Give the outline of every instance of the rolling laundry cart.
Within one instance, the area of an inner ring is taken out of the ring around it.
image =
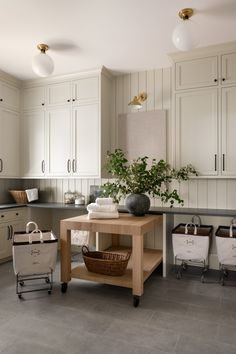
[[[193,216],[191,223],[184,224],[180,224],[172,230],[172,240],[174,256],[174,261],[176,272],[176,276],[179,280],[182,276],[182,272],[187,269],[188,263],[197,264],[202,264],[201,281],[204,282],[204,276],[208,268],[208,257],[210,241],[212,235],[213,227],[212,225],[201,225],[201,219],[197,216]],[[179,264],[177,263],[182,262]]]
[[[231,222],[230,226],[219,226],[215,234],[216,236],[216,241],[217,253],[219,261],[220,281],[221,285],[225,285],[225,281],[228,277],[229,271],[228,273],[229,268],[236,268],[236,217]]]
[[[37,223],[30,221],[26,226],[26,231],[15,232],[13,238],[13,265],[16,278],[16,293],[20,299],[23,293],[26,293],[36,291],[47,290],[49,295],[51,294],[53,281],[53,272],[56,266],[58,238],[49,230],[39,230]],[[44,280],[45,282],[44,287],[39,287],[38,281],[35,285],[36,280]],[[36,228],[30,232],[29,229],[31,224]],[[34,286],[32,289],[32,282]]]

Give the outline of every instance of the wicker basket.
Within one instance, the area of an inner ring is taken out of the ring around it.
[[[105,252],[97,251],[89,251],[88,246],[83,246],[82,249],[83,258],[88,271],[96,273],[108,275],[113,276],[120,276],[124,274],[127,267],[130,256],[130,251],[126,254],[121,254]]]
[[[27,204],[28,202],[27,196],[25,191],[19,190],[9,190],[9,192],[12,196],[17,204]]]

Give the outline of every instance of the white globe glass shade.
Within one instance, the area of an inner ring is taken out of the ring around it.
[[[54,68],[54,64],[52,59],[46,53],[40,52],[40,53],[34,56],[32,62],[32,67],[33,71],[39,76],[44,77],[46,77],[53,73]]]
[[[198,35],[197,37],[198,30],[197,26],[198,27],[192,20],[188,19],[189,20],[182,20],[181,24],[177,25],[173,32],[172,39],[173,42],[176,48],[182,51],[188,51],[192,49],[198,45]]]

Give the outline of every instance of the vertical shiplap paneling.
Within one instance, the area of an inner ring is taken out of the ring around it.
[[[207,182],[208,187],[207,188],[207,196],[208,200],[207,207],[210,208],[215,209],[217,204],[216,201],[217,189],[216,180],[212,180],[211,179],[207,180]]]
[[[188,181],[184,181],[179,184],[179,193],[182,200],[183,198],[184,203],[184,207],[189,207],[189,185]]]
[[[207,208],[208,206],[208,185],[207,180],[203,179],[205,180],[197,180],[198,186],[197,204],[198,208]]]
[[[163,106],[162,108],[166,110],[166,114],[167,138],[167,161],[172,164],[173,163],[172,158],[172,134],[171,113],[171,107],[172,103],[171,101],[172,97],[171,92],[172,92],[171,83],[171,68],[164,68],[163,71]]]
[[[158,69],[154,71],[154,110],[163,109],[163,71],[162,69]]]
[[[147,111],[153,111],[155,108],[155,74],[154,70],[150,70],[152,71],[147,71],[147,82],[146,86],[147,94],[148,97],[146,103],[146,107]]]
[[[129,113],[131,108],[128,105],[128,104],[132,99],[134,97],[131,97],[131,79],[130,74],[129,74],[122,76],[123,80],[123,108],[122,113]]]
[[[216,208],[220,208],[225,209],[227,208],[227,181],[225,180],[217,180],[216,183],[217,194],[216,203]]]
[[[230,209],[236,209],[236,179],[232,179],[234,180],[228,180],[227,191],[227,208]]]
[[[124,76],[119,76],[116,80],[115,97],[116,95],[116,110],[115,115],[116,113],[115,126],[115,146],[117,146],[118,140],[118,124],[119,114],[122,114],[123,112],[124,103],[123,90],[124,86],[123,82],[124,80]]]
[[[145,71],[141,72],[139,72],[138,77],[138,87],[136,95],[138,95],[143,92],[147,93],[147,72]],[[147,101],[145,101],[142,104],[142,108],[138,111],[147,111]]]
[[[132,73],[130,76],[130,96],[132,100],[133,98],[133,97],[138,95],[139,81],[139,73]],[[131,107],[130,105],[130,112],[136,112],[138,111]]]
[[[116,147],[116,80],[112,80],[112,93],[111,110],[111,133],[111,144],[110,148],[112,152]]]
[[[197,199],[198,191],[198,184],[196,180],[192,179],[191,178],[188,182],[189,187],[189,191],[188,198],[189,198],[188,202],[188,206],[191,208],[197,208],[197,203],[198,197]]]

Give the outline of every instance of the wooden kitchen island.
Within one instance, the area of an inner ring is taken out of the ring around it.
[[[152,249],[144,249],[144,235],[148,232],[153,231],[158,224],[162,221],[162,215],[146,215],[141,217],[137,217],[130,214],[120,213],[118,219],[95,219],[89,220],[87,215],[83,215],[76,217],[61,220],[60,225],[61,259],[61,291],[66,293],[68,282],[73,278],[84,279],[101,283],[132,288],[133,300],[134,307],[138,306],[140,297],[144,291],[144,282],[162,261],[162,250]],[[94,273],[87,271],[86,266],[82,264],[72,269],[71,266],[71,230],[83,230],[98,234],[111,234],[112,236],[112,246],[108,251],[117,252],[123,252],[131,248],[119,247],[119,235],[128,235],[132,237],[131,257],[129,261],[127,269],[124,275],[120,276],[111,276]]]

